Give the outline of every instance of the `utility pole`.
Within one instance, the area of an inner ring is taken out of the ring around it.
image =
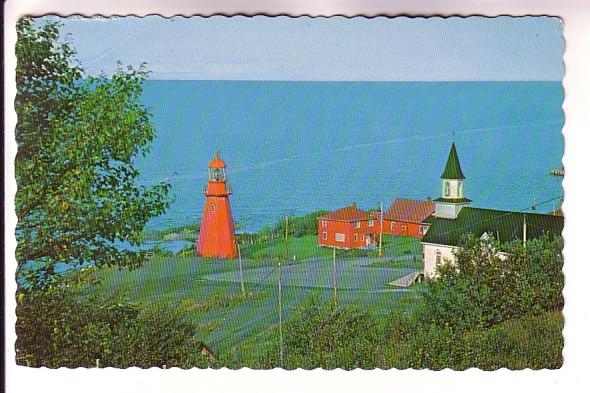
[[[285,217],[285,251],[286,255],[285,255],[287,263],[289,261],[288,242],[288,215],[286,212]]]
[[[243,275],[242,261],[241,254],[240,245],[238,242],[237,245],[238,254],[239,270],[240,276],[241,288],[243,296],[245,296],[245,291]]]
[[[527,236],[527,229],[526,218],[526,214],[524,215],[523,226],[523,244],[526,248]]]
[[[333,281],[334,301],[334,305],[336,308],[337,304],[337,280],[336,261],[336,247],[333,247]]]
[[[379,250],[378,254],[380,258],[382,255],[382,246],[383,226],[383,204],[381,201],[380,206],[380,226],[379,245]]]
[[[283,344],[282,321],[282,286],[281,282],[282,276],[282,271],[281,264],[279,261],[278,268],[279,275],[278,278],[278,295],[279,317],[279,333],[280,355],[280,364],[281,368],[285,365],[283,360],[284,356],[283,349]]]

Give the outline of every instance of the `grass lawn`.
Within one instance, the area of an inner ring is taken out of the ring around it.
[[[111,268],[98,270],[97,274],[101,280],[97,295],[104,299],[121,297],[130,301],[149,305],[161,302],[182,307],[187,317],[196,321],[201,330],[196,334],[215,350],[228,350],[246,340],[255,340],[259,334],[261,338],[278,323],[278,262],[284,260],[284,240],[242,246],[244,278],[246,297],[241,291],[238,260],[226,260],[204,259],[190,255],[180,256],[169,256],[157,255],[148,261],[139,269],[130,271]],[[366,256],[358,257],[352,252],[340,251],[337,255],[338,302],[343,305],[354,306],[378,315],[384,315],[396,309],[410,309],[420,295],[422,285],[417,285],[407,289],[391,288],[387,283],[421,267],[416,264],[407,250],[411,252],[420,241],[391,238],[384,248],[386,252],[384,258],[375,258],[376,251],[365,252]],[[311,296],[318,296],[329,302],[333,299],[332,277],[333,273],[332,249],[318,248],[315,235],[289,239],[289,255],[296,255],[296,261],[283,265],[282,271],[284,319],[288,318],[292,311]]]
[[[326,257],[332,255],[332,250],[317,246],[317,236],[313,235],[308,235],[301,237],[293,237],[289,239],[288,244],[290,260],[299,261],[312,258],[321,257]],[[260,243],[248,244],[241,245],[241,251],[244,258],[273,260],[280,261],[285,259],[285,242],[284,238]]]
[[[290,261],[298,261],[313,258],[332,257],[332,249],[325,247],[318,247],[317,239],[317,235],[308,235],[301,237],[291,237],[288,242]],[[240,247],[244,258],[273,260],[278,262],[284,260],[285,256],[285,239],[274,240],[251,244],[244,244]],[[421,247],[420,240],[412,237],[393,236],[385,234],[383,237],[383,255],[393,257],[405,255],[412,255],[421,256]],[[378,248],[369,249],[337,250],[337,256],[342,258],[351,257],[374,257],[378,256]]]
[[[415,255],[421,258],[422,252],[421,240],[413,237],[393,236],[388,234],[383,236],[383,255],[387,256],[410,255]]]

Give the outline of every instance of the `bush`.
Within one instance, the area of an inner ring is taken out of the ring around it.
[[[143,311],[138,305],[118,301],[114,299],[100,303],[96,298],[88,296],[84,290],[88,285],[87,277],[79,278],[85,273],[77,273],[64,278],[61,282],[45,290],[19,290],[17,297],[16,347],[18,364],[35,367],[95,367],[96,359],[100,359],[100,366],[124,368],[134,366],[143,367],[162,366],[175,367],[206,367],[212,364],[212,359],[200,354],[203,345],[198,339],[196,326],[186,320],[180,309],[160,304]]]
[[[437,370],[445,368],[460,370],[475,367],[485,370],[493,370],[504,367],[511,369],[519,369],[530,368],[535,369],[548,368],[553,369],[561,367],[563,342],[563,318],[559,312],[536,315],[528,315],[521,318],[510,320],[489,328],[478,327],[462,332],[453,329],[449,326],[425,325],[413,324],[407,320],[395,325],[390,337],[391,344],[385,354],[388,367],[400,368],[433,369]]]
[[[313,297],[295,310],[293,317],[283,325],[283,345],[284,361],[283,368],[288,369],[302,368],[307,369],[321,368],[328,369],[341,368],[345,369],[364,368],[374,368],[377,363],[380,341],[382,336],[381,331],[375,319],[370,315],[352,308],[333,307],[332,303],[324,304],[317,297]],[[256,351],[258,354],[246,362],[246,366],[254,368],[268,368],[281,367],[280,360],[280,347],[278,327],[274,327],[269,338],[264,344],[260,344],[260,340],[248,344],[239,349],[240,355],[233,359],[248,357],[248,352]]]
[[[298,237],[302,237],[308,235],[318,235],[318,222],[317,218],[322,215],[328,213],[328,211],[320,210],[307,214],[303,216],[289,217],[288,224],[289,236]],[[266,228],[262,231],[268,235],[272,234],[274,238],[280,237],[278,238],[284,237],[285,233],[285,220],[281,220],[271,228]]]
[[[563,346],[561,309],[563,305],[562,238],[545,236],[527,242],[526,246],[517,241],[502,245],[492,240],[484,243],[478,238],[467,236],[453,263],[444,263],[437,267],[438,278],[428,281],[423,299],[410,315],[396,315],[391,317],[389,337],[392,344],[387,348],[386,357],[389,365],[397,368],[464,369],[470,367],[493,369],[504,367],[517,369],[528,368],[559,368],[562,362],[561,353]],[[499,256],[498,251],[505,252],[504,256]]]
[[[455,253],[455,264],[445,263],[437,267],[438,278],[428,282],[424,300],[424,307],[421,317],[428,324],[432,323],[441,327],[448,326],[460,330],[472,329],[476,327],[489,327],[506,320],[523,316],[531,312],[538,314],[547,311],[561,310],[563,303],[562,293],[563,285],[563,275],[561,271],[563,264],[562,250],[563,244],[561,237],[551,238],[547,236],[527,242],[526,247],[518,241],[506,244],[501,244],[492,241],[483,243],[480,239],[470,236],[465,239],[461,249]],[[507,252],[506,258],[499,256],[498,249]]]

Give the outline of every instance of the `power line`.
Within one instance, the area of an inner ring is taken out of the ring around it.
[[[505,213],[486,219],[478,221],[472,222],[464,226],[460,227],[441,233],[441,235],[445,235],[469,228],[481,223],[485,222],[492,221],[499,219],[499,218],[511,215],[515,213],[525,212],[533,208],[530,206],[519,210],[513,211],[506,211]],[[563,194],[546,200],[536,204],[537,207],[563,198]],[[401,246],[413,243],[413,241],[408,241],[397,244],[397,246]],[[543,215],[545,214],[539,213],[533,213],[536,214]]]

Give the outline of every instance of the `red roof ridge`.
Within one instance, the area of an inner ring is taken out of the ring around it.
[[[416,223],[420,223],[434,213],[435,207],[434,201],[428,199],[426,200],[416,200],[405,198],[396,198],[384,214],[383,218],[389,220]]]
[[[353,204],[325,214],[317,218],[322,219],[330,220],[351,222],[355,221],[368,220],[373,218],[372,214],[359,209],[353,202]]]

